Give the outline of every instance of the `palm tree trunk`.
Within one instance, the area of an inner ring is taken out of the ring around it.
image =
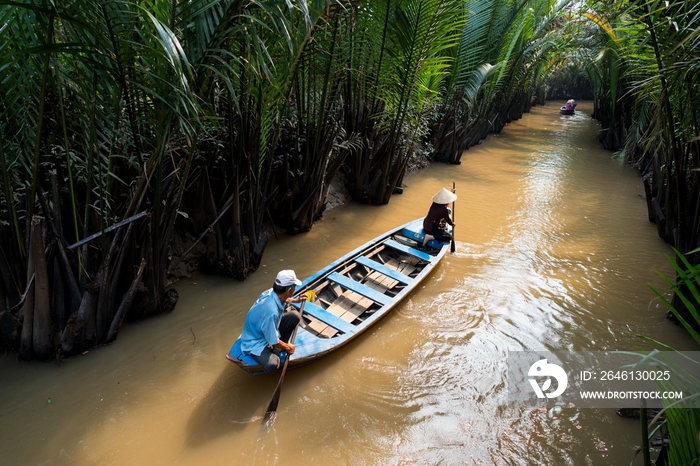
[[[65,288],[64,283],[61,277],[61,271],[59,262],[54,255],[52,262],[52,273],[51,277],[52,293],[52,311],[56,329],[62,330],[65,327],[66,321],[65,305],[66,307]]]
[[[19,356],[20,359],[27,361],[31,359],[33,351],[33,334],[34,312],[34,274],[35,270],[32,249],[29,250],[27,269],[27,282],[29,285],[25,293],[24,303],[22,309],[20,317],[22,320],[22,327]]]
[[[33,351],[34,357],[40,360],[47,360],[53,358],[54,350],[52,342],[53,338],[53,327],[49,286],[49,280],[46,257],[44,251],[44,247],[41,222],[36,215],[32,221],[31,244],[31,253],[35,269],[33,328]]]

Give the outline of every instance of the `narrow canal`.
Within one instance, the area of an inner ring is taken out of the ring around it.
[[[640,440],[638,421],[618,417],[612,409],[513,410],[507,407],[506,358],[508,350],[619,350],[650,347],[632,333],[648,335],[683,350],[697,349],[681,328],[665,320],[665,310],[646,285],[664,288],[656,270],[672,274],[665,255],[671,253],[648,221],[643,188],[635,170],[605,152],[596,141],[598,126],[590,119],[591,105],[583,101],[576,116],[560,116],[557,102],[549,102],[464,154],[461,166],[435,165],[405,178],[406,191],[382,207],[351,205],[332,210],[307,234],[270,241],[261,270],[244,283],[201,275],[177,284],[181,298],[173,314],[126,326],[113,344],[60,363],[19,363],[14,355],[0,356],[0,465],[300,465],[304,464],[413,465],[495,464],[500,465],[629,465]],[[293,268],[304,278],[337,257],[397,225],[424,215],[436,190],[457,184],[456,224],[457,252],[446,257],[423,287],[360,339],[327,358],[287,374],[275,426],[269,433],[258,426],[278,379],[275,375],[251,377],[223,358],[240,331],[248,308],[281,268]]]

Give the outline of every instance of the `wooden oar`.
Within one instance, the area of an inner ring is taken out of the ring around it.
[[[453,225],[452,234],[451,249],[451,253],[454,253],[456,249],[455,240],[455,234],[454,227]],[[455,218],[455,201],[453,201],[452,206],[452,220],[454,224]],[[452,191],[454,194],[456,189],[456,185],[454,181],[453,180],[453,187]]]
[[[262,421],[262,424],[267,426],[268,428],[272,426],[276,418],[277,410],[283,382],[288,365],[292,355],[288,353],[278,383],[269,403],[264,417]],[[293,345],[299,324],[295,328],[289,343]],[[303,311],[306,301],[305,299],[300,306],[299,312],[303,320]]]

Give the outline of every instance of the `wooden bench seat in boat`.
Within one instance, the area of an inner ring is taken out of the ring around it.
[[[310,302],[306,302],[304,310],[304,313],[314,317],[315,318],[331,327],[344,333],[354,333],[357,328],[344,320],[316,305]]]
[[[427,261],[431,261],[431,256],[424,252],[406,245],[400,243],[394,240],[390,239],[385,241],[385,245],[394,249],[398,251],[406,253],[423,260]]]
[[[404,284],[409,284],[414,280],[393,268],[387,266],[364,256],[360,256],[355,259],[357,263],[361,264],[384,275]],[[391,288],[392,286],[387,287]]]
[[[383,305],[391,304],[392,298],[381,293],[361,283],[354,281],[346,276],[338,274],[337,272],[333,272],[326,277],[329,281],[333,282],[362,296],[363,296]]]

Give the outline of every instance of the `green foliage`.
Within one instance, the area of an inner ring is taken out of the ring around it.
[[[624,155],[645,170],[652,166],[660,167],[656,175],[663,179],[663,195],[653,191],[653,196],[669,199],[662,208],[668,226],[659,234],[682,252],[698,247],[700,243],[700,181],[695,170],[699,167],[700,153],[696,138],[699,130],[697,109],[700,102],[698,70],[700,66],[700,42],[698,38],[698,23],[700,16],[700,3],[676,0],[668,2],[641,0],[630,2],[590,1],[581,15],[581,23],[590,22],[588,38],[570,42],[574,47],[581,43],[589,45],[585,64],[594,87],[597,114],[607,132],[604,141],[605,146],[614,149],[624,148]]]
[[[700,463],[700,452],[698,442],[698,435],[700,431],[700,410],[686,407],[689,401],[693,407],[697,404],[688,399],[688,395],[697,396],[700,392],[700,382],[685,371],[677,367],[670,367],[674,375],[671,379],[684,381],[684,385],[680,386],[666,382],[659,382],[659,387],[663,390],[683,390],[686,396],[684,400],[673,402],[663,399],[666,418],[665,423],[669,437],[668,464],[675,465],[691,465]],[[652,287],[652,290],[700,345],[700,335],[696,330],[700,324],[700,310],[696,307],[700,300],[700,265],[693,266],[680,251],[675,251],[677,260],[669,259],[677,273],[677,280],[673,282],[659,272],[659,274],[689,311],[694,321],[688,322],[664,295]],[[673,350],[669,346],[661,345],[666,349]],[[699,253],[699,249],[689,254]],[[700,361],[694,361],[695,364],[700,364]],[[649,357],[654,358],[654,352]]]
[[[566,5],[548,1],[526,1],[490,0],[465,2],[465,24],[460,33],[457,45],[448,52],[455,59],[444,83],[444,96],[432,129],[432,142],[436,149],[436,158],[443,161],[458,162],[464,149],[482,137],[485,129],[499,131],[503,124],[511,119],[511,113],[518,117],[529,108],[529,103],[542,85],[544,65],[555,52],[559,33],[555,23],[561,20],[562,12]]]
[[[378,90],[380,98],[385,104],[384,122],[378,127],[388,132],[389,150],[385,172],[389,173],[396,157],[400,158],[397,165],[405,167],[408,155],[400,156],[397,152],[400,138],[404,132],[409,135],[414,132],[420,121],[424,108],[439,96],[438,86],[445,75],[452,58],[444,52],[456,45],[459,38],[458,32],[464,23],[464,7],[460,1],[445,2],[439,1],[406,1],[398,4],[389,31],[387,46],[387,63],[380,78],[381,85]],[[389,185],[393,188],[398,177]]]
[[[25,255],[30,219],[39,213],[62,252],[50,257],[59,261],[63,277],[54,276],[55,287],[81,282],[81,294],[88,282],[98,280],[99,296],[96,313],[90,312],[86,342],[103,342],[117,306],[113,305],[132,276],[130,260],[136,253],[146,258],[150,268],[143,278],[151,294],[148,313],[160,312],[164,300],[165,261],[171,230],[184,188],[200,123],[200,108],[190,83],[195,79],[191,63],[171,25],[178,23],[164,2],[136,2],[116,0],[92,1],[77,0],[62,2],[0,2],[0,132],[2,138],[0,178],[10,234],[0,225],[0,250],[9,267],[4,267],[3,286],[12,298],[24,290],[32,266]],[[152,212],[151,237],[135,239],[121,230],[101,236],[99,241],[68,254],[64,248],[144,209]],[[66,303],[56,302],[58,320],[64,324],[68,313],[76,311],[78,289],[71,289]],[[67,314],[63,313],[64,303],[70,306]]]

